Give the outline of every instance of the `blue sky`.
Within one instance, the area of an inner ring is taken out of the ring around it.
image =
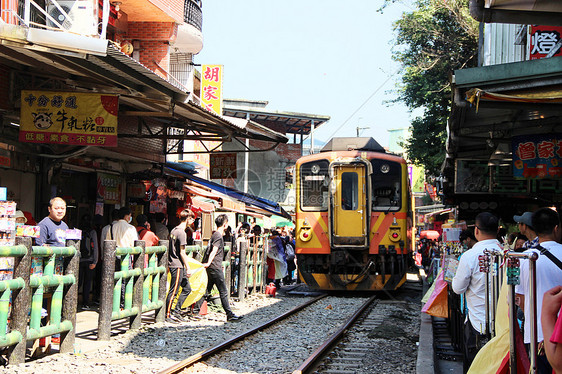
[[[197,64],[224,64],[223,93],[225,98],[232,98],[270,101],[267,109],[307,113],[330,116],[331,120],[317,130],[315,137],[326,142],[332,136],[356,136],[356,127],[371,127],[361,132],[361,136],[371,136],[384,146],[388,146],[388,129],[409,127],[411,115],[403,104],[384,104],[396,96],[392,93],[399,78],[399,65],[392,61],[393,41],[392,23],[405,11],[412,10],[402,3],[392,4],[382,14],[377,11],[383,1],[351,0],[346,1],[324,0],[203,0],[203,26],[204,48],[194,59]],[[370,100],[356,113],[352,114],[372,95]]]

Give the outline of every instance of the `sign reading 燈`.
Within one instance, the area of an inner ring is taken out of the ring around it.
[[[215,154],[211,153],[210,156],[210,178],[212,179],[237,178],[236,168],[237,168],[237,153],[219,153]]]
[[[539,179],[546,178],[562,178],[562,134],[542,134],[540,135],[530,135],[513,137],[512,141],[513,163],[513,174],[515,178]]]
[[[562,54],[562,27],[556,26],[542,26],[532,25],[530,28],[530,60],[539,59],[548,57],[561,56]]]
[[[201,106],[214,113],[222,116],[222,77],[223,65],[202,65],[201,90]]]
[[[117,128],[118,96],[73,92],[28,91],[23,89],[21,103],[21,118],[19,136],[19,140],[23,142],[110,147],[117,147]]]

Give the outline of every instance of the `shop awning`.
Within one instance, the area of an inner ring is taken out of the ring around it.
[[[291,220],[291,216],[277,203],[269,200],[251,195],[204,179],[189,174],[185,174],[185,177],[191,181],[220,193],[244,203],[247,209],[251,209],[257,212],[262,212],[267,215],[277,215]]]
[[[530,24],[551,25],[562,25],[562,4],[560,1],[546,0],[470,0],[469,7],[471,16],[478,21],[488,23]]]

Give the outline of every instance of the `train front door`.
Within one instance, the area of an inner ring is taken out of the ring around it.
[[[365,166],[362,164],[339,164],[333,165],[333,178],[335,191],[332,191],[332,213],[333,235],[333,244],[337,246],[363,246],[367,244],[367,234],[366,175]]]

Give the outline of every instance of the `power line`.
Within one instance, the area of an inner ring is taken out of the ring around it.
[[[398,69],[392,74],[378,87],[376,89],[355,111],[330,135],[327,139],[331,139],[353,116],[367,104],[373,96],[375,96],[386,83],[400,71],[400,69]]]

